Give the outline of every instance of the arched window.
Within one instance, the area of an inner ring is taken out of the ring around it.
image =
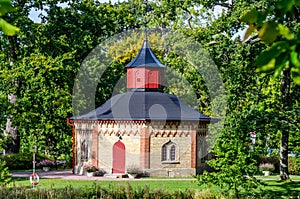
[[[175,161],[176,159],[176,144],[171,141],[170,141],[166,143],[162,146],[162,161]]]
[[[81,143],[81,161],[88,161],[88,147],[85,140]]]

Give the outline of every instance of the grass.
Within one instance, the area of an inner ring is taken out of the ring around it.
[[[198,189],[197,181],[193,180],[170,180],[166,179],[152,180],[141,180],[143,179],[132,181],[123,181],[93,180],[72,180],[50,179],[46,179],[44,178],[40,180],[38,187],[47,189],[51,188],[62,188],[67,186],[78,187],[89,187],[96,183],[101,185],[101,187],[105,187],[112,186],[120,184],[126,185],[128,183],[134,188],[147,186],[151,189],[159,189],[172,191],[179,190],[183,191],[187,189]],[[21,186],[32,187],[28,178],[14,178],[10,186]]]
[[[151,190],[156,189],[172,191],[184,191],[187,189],[203,191],[203,188],[199,187],[196,180],[192,179],[175,179],[177,180],[171,179],[141,179],[132,181],[124,180],[123,181],[115,180],[107,181],[109,180],[101,180],[101,178],[98,180],[73,180],[51,179],[46,179],[44,178],[40,180],[38,187],[47,189],[54,188],[63,188],[67,186],[71,186],[75,188],[91,188],[94,184],[98,184],[102,187],[116,187],[120,184],[126,186],[128,182],[134,189],[141,187],[148,186]],[[277,174],[273,176],[256,176],[260,179],[262,179],[262,185],[260,189],[256,194],[264,196],[264,198],[296,198],[300,193],[300,182],[296,180],[300,180],[300,176],[290,176],[292,180],[285,182],[280,182],[276,180],[280,178]],[[32,188],[28,178],[13,178],[13,182],[9,186],[25,186],[29,188]],[[214,193],[217,193],[218,191],[217,187],[213,187],[209,190]]]
[[[255,176],[259,179],[266,180],[277,180],[279,179],[279,175],[271,175],[269,176]],[[295,175],[291,175],[289,176],[292,181],[300,181],[300,176]]]
[[[281,182],[273,180],[263,181],[264,186],[263,187],[263,191],[268,198],[293,198],[290,196],[294,196],[295,199],[300,193],[300,182],[290,181],[285,182]]]

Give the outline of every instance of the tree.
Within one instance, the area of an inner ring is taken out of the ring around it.
[[[8,116],[6,122],[6,127],[4,131],[3,130],[5,137],[5,153],[18,152],[19,144],[19,136],[18,136],[16,127],[13,127],[11,121],[11,116]],[[2,16],[8,13],[8,12],[12,12],[15,11],[15,10],[11,4],[10,0],[5,0],[0,3],[0,28],[3,32],[3,33],[11,38],[17,33],[19,32],[19,28],[16,28],[18,27],[12,25],[3,19]],[[15,96],[8,94],[8,99],[10,103],[15,103]],[[11,48],[11,54],[13,54],[13,50]],[[10,60],[10,64],[12,65],[12,60]]]
[[[275,77],[280,77],[281,114],[282,113],[292,112],[292,106],[291,93],[292,81],[297,84],[300,84],[300,58],[299,54],[300,44],[300,32],[298,26],[300,20],[299,13],[299,9],[300,5],[299,1],[287,1],[279,0],[274,2],[272,9],[250,10],[243,16],[242,20],[249,24],[245,40],[249,37],[254,30],[257,30],[259,38],[270,46],[258,56],[256,61],[258,66],[258,71],[265,73],[273,73]],[[281,180],[285,180],[289,178],[288,173],[288,161],[289,143],[290,127],[289,125],[290,121],[286,114],[283,114],[280,131],[281,131],[280,158],[280,176]]]
[[[72,115],[72,91],[75,77],[81,63],[91,50],[96,47],[98,43],[109,36],[125,30],[140,26],[134,4],[124,3],[111,4],[92,1],[70,1],[64,6],[60,5],[65,1],[15,1],[16,12],[10,14],[7,20],[21,28],[19,34],[13,37],[4,36],[0,38],[1,86],[1,99],[9,94],[14,94],[17,104],[11,104],[5,101],[1,118],[6,120],[11,115],[12,126],[18,126],[17,136],[21,139],[20,146],[16,145],[16,152],[30,150],[34,144],[38,144],[40,149],[57,157],[61,154],[70,154],[71,146],[71,130],[67,125],[65,118]],[[30,9],[44,10],[47,14],[41,15],[42,23],[35,23],[28,18]],[[99,97],[98,101],[103,101],[108,95]],[[107,81],[103,87],[107,87],[111,82]],[[13,59],[13,65],[10,64]]]
[[[254,38],[245,42],[241,42],[239,38],[233,38],[237,33],[246,27],[245,25],[240,23],[240,13],[248,12],[246,10],[258,10],[271,7],[274,2],[266,1],[256,1],[255,4],[245,1],[223,1],[207,0],[205,1],[182,1],[178,2],[160,1],[156,11],[162,13],[162,15],[157,15],[165,25],[173,26],[202,43],[205,48],[210,52],[213,59],[221,71],[227,93],[227,113],[224,128],[220,138],[212,151],[217,158],[209,163],[216,169],[217,173],[208,175],[212,178],[206,178],[206,182],[213,179],[215,184],[218,182],[220,186],[225,181],[228,183],[226,188],[232,188],[237,196],[240,194],[239,186],[241,185],[247,188],[249,184],[256,181],[253,175],[257,168],[258,154],[264,153],[265,139],[269,133],[268,122],[273,121],[270,125],[272,131],[281,127],[277,120],[272,120],[273,114],[277,114],[277,118],[281,117],[274,109],[264,109],[264,105],[268,103],[269,98],[263,92],[268,86],[270,79],[261,77],[256,73],[256,66],[255,57],[266,48],[265,44],[258,42]],[[257,134],[257,141],[253,151],[250,142],[250,137],[249,133],[255,131]],[[217,8],[221,11],[218,16],[213,15],[213,10]],[[274,86],[272,89],[279,88]]]

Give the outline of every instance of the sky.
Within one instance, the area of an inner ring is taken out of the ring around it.
[[[29,18],[33,21],[37,23],[40,23],[41,22],[41,18],[40,20],[39,16],[42,12],[45,16],[46,12],[45,11],[32,9],[31,10],[29,14]],[[111,0],[112,3],[119,2],[125,1],[123,0]],[[66,7],[67,5],[67,3],[60,3],[62,4],[58,4],[62,7]],[[103,3],[108,2],[110,1],[108,0],[100,0],[99,2]]]
[[[38,10],[32,9],[29,14],[29,18],[36,23],[41,23],[41,18],[39,18],[39,16],[41,13],[45,15],[46,15],[46,12],[42,10]],[[112,3],[125,1],[127,0],[100,0],[99,2],[103,3],[111,1]],[[238,36],[244,37],[242,36],[244,35],[246,30],[243,30],[239,32],[234,35],[233,38],[234,38]],[[222,11],[221,6],[220,8],[216,7],[214,10],[215,14],[216,15],[220,14]],[[59,5],[62,7],[66,7],[67,5],[67,3],[63,3]]]

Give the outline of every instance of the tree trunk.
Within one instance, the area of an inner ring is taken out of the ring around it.
[[[20,145],[20,137],[16,126],[11,126],[13,125],[12,120],[13,122],[13,115],[9,115],[7,118],[6,125],[6,129],[4,133],[4,135],[6,138],[6,145],[4,149],[4,153],[6,154],[15,153],[19,153]],[[18,59],[17,58],[16,50],[18,45],[17,44],[17,40],[16,36],[12,36],[14,37],[8,37],[11,46],[10,48],[9,57],[11,69],[13,66],[14,60]],[[16,104],[17,100],[17,96],[13,94],[9,94],[8,97],[8,102],[14,105]],[[17,82],[14,82],[15,85],[13,86],[18,86]]]
[[[281,132],[280,154],[280,178],[281,180],[285,180],[289,179],[288,168],[288,152],[289,132],[288,123],[289,121],[284,118],[283,117],[282,123],[283,121]],[[290,87],[291,80],[290,73],[290,68],[288,67],[282,72],[280,86],[281,86],[280,90],[282,106],[282,112],[284,112],[288,109],[289,105]]]
[[[17,127],[13,126],[12,125],[12,119],[13,117],[11,115],[7,117],[6,125],[6,129],[4,135],[6,138],[6,145],[4,151],[5,154],[18,153],[19,153],[20,145],[20,138],[17,129]],[[15,95],[9,94],[8,99],[8,101],[12,104],[16,104],[16,99],[17,99]]]
[[[4,151],[5,154],[18,153],[19,153],[20,145],[20,138],[18,134],[17,128],[16,127],[12,127],[12,124],[11,117],[8,117],[7,119],[6,126],[6,130],[4,135],[5,135],[7,143],[6,144]]]

